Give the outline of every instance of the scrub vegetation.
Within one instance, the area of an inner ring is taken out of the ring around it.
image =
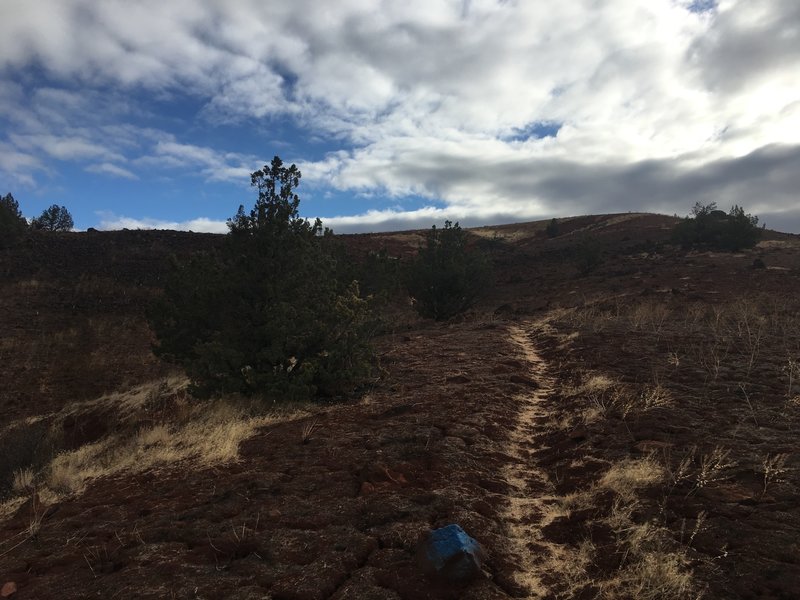
[[[258,200],[232,217],[227,236],[158,231],[19,234],[28,240],[0,250],[0,310],[5,328],[0,343],[0,403],[5,419],[0,429],[0,581],[34,598],[137,597],[415,598],[682,599],[794,598],[800,596],[797,542],[800,428],[800,241],[794,236],[760,229],[757,243],[727,253],[704,242],[682,245],[672,235],[685,221],[647,214],[601,215],[473,229],[450,223],[429,230],[340,236],[298,216],[300,171],[276,159],[251,176]],[[423,578],[416,561],[417,542],[429,529],[456,522],[487,550],[482,576],[457,590]]]

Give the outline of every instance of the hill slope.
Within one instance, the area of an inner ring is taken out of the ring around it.
[[[800,491],[800,299],[800,243],[796,237],[770,233],[756,249],[738,254],[687,253],[662,245],[675,219],[653,215],[605,215],[565,220],[555,238],[544,235],[545,222],[471,230],[494,257],[497,281],[480,306],[462,319],[442,324],[418,320],[398,298],[393,328],[377,341],[385,375],[364,395],[344,404],[294,406],[278,412],[244,405],[197,405],[185,394],[185,380],[151,357],[143,309],[157,291],[171,253],[186,254],[219,242],[219,237],[167,232],[120,232],[40,236],[0,254],[0,280],[4,337],[0,404],[6,419],[0,438],[5,501],[0,529],[0,584],[14,581],[19,598],[135,597],[140,598],[607,598],[651,597],[792,598],[800,596],[799,512],[793,500]],[[487,548],[486,576],[463,590],[436,587],[420,575],[414,556],[416,541],[425,530],[456,521]],[[412,252],[422,239],[418,232],[344,237],[357,255],[386,244],[394,255]],[[580,269],[588,238],[600,261],[585,275]],[[31,464],[37,471],[28,482],[20,469]],[[757,256],[768,268],[751,268]]]

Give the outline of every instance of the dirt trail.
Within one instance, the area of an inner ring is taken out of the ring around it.
[[[537,441],[546,430],[547,416],[541,402],[553,391],[553,379],[547,374],[547,364],[538,353],[531,339],[531,334],[537,324],[530,322],[510,327],[510,338],[519,349],[527,371],[526,375],[536,382],[537,387],[517,396],[520,408],[517,424],[511,434],[508,452],[515,460],[505,469],[504,478],[512,488],[508,498],[510,502],[503,520],[507,523],[510,539],[519,562],[518,584],[527,589],[528,598],[542,598],[548,596],[551,592],[543,580],[542,560],[533,550],[532,545],[541,548],[543,544],[541,530],[546,523],[547,504],[553,501],[554,491],[547,474],[536,466],[533,453],[541,447]]]

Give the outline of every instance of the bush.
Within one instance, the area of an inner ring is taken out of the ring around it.
[[[489,279],[489,269],[488,262],[484,255],[475,250],[470,251],[467,247],[467,234],[456,224],[446,221],[443,229],[437,229],[435,224],[427,236],[426,243],[410,266],[407,276],[408,291],[416,300],[415,308],[421,316],[442,320],[450,318],[472,306],[486,287]]]
[[[8,246],[19,238],[27,230],[27,221],[20,212],[18,203],[10,193],[0,197],[0,247]]]
[[[692,217],[687,217],[674,228],[672,236],[673,242],[680,244],[684,248],[704,248],[729,251],[734,251],[755,246],[761,236],[761,231],[757,226],[759,218],[745,213],[743,208],[735,204],[727,214],[717,209],[715,203],[704,205],[697,203],[692,211]]]
[[[585,276],[597,269],[603,262],[603,255],[599,244],[594,239],[588,238],[584,238],[574,247],[573,251],[575,263],[580,275]]]
[[[390,256],[385,247],[379,250],[370,252],[366,257],[358,272],[358,279],[363,293],[373,296],[382,303],[388,302],[390,298],[397,295],[402,289],[402,265],[400,257]]]
[[[550,238],[557,237],[560,233],[560,226],[557,219],[553,218],[549,223],[545,229],[546,235]]]
[[[298,216],[299,198],[294,192],[302,175],[295,165],[286,168],[278,157],[251,176],[252,185],[258,188],[258,200],[248,215],[242,206],[228,224],[230,231],[220,251],[199,256],[185,263],[176,263],[172,277],[167,281],[163,296],[148,313],[157,338],[156,354],[183,366],[192,382],[191,392],[200,397],[231,393],[263,396],[274,401],[305,399],[315,396],[332,396],[345,393],[371,372],[372,356],[368,341],[371,323],[366,301],[360,296],[357,284],[337,281],[335,261],[323,242],[321,221],[312,223]]]
[[[50,426],[43,421],[34,423],[12,426],[0,433],[0,500],[5,499],[10,493],[13,487],[15,473],[27,469],[35,470],[40,468],[54,455],[54,446]]]
[[[55,204],[44,210],[40,216],[31,220],[31,228],[36,230],[49,231],[71,231],[75,225],[71,213],[63,206],[59,206]]]

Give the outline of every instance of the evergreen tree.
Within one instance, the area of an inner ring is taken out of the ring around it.
[[[38,230],[49,231],[71,231],[75,225],[72,216],[66,207],[53,204],[49,208],[45,209],[39,217],[35,218],[31,221],[31,228]]]
[[[298,215],[299,198],[295,192],[302,175],[295,165],[286,168],[277,156],[270,164],[252,174],[252,185],[258,189],[258,199],[249,214],[242,206],[228,223],[230,232],[220,252],[200,256],[185,264],[177,264],[174,276],[168,281],[162,299],[150,310],[151,322],[158,338],[156,353],[183,366],[192,381],[193,392],[200,397],[229,393],[264,396],[274,401],[338,395],[348,391],[371,371],[371,354],[368,338],[371,323],[366,301],[360,296],[357,284],[337,281],[335,261],[322,244],[322,226],[319,220],[312,223]]]
[[[4,196],[0,197],[0,247],[6,246],[15,242],[27,230],[27,222],[20,211],[18,203],[14,198],[12,194],[9,193]]]
[[[734,251],[755,246],[761,235],[761,230],[757,227],[758,217],[745,213],[743,208],[737,205],[733,206],[728,214],[721,210],[717,210],[716,203],[711,203],[704,205],[698,202],[692,209],[692,217],[686,217],[673,229],[672,240],[685,248],[706,248],[718,250]]]
[[[489,277],[489,267],[487,259],[475,249],[470,250],[467,246],[467,236],[457,223],[446,221],[443,229],[437,229],[435,224],[427,234],[426,243],[410,266],[407,278],[409,292],[416,300],[415,307],[422,316],[441,320],[450,318],[472,306],[485,288]]]

